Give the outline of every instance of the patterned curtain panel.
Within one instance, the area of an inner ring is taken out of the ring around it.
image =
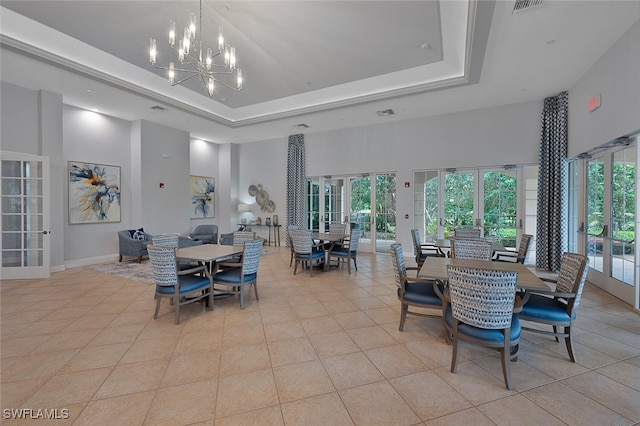
[[[289,136],[288,145],[287,185],[287,225],[297,225],[304,229],[305,201],[305,186],[306,178],[305,155],[304,134],[298,134]]]
[[[536,268],[558,272],[562,255],[568,248],[568,164],[566,160],[568,141],[568,93],[564,92],[555,97],[546,98],[544,102],[544,108],[541,119],[542,126],[539,163],[536,247]]]

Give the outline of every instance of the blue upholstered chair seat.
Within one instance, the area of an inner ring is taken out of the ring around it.
[[[241,278],[242,268],[230,268],[217,273],[214,276],[214,281],[218,282],[229,283],[233,284],[241,282]],[[244,281],[247,282],[255,280],[257,277],[257,273],[253,273],[244,275]]]
[[[209,278],[192,275],[186,275],[184,276],[179,276],[178,281],[180,285],[180,294],[186,294],[206,287],[210,285]],[[164,294],[175,294],[175,286],[163,286],[157,285],[155,290],[159,293]]]
[[[501,330],[497,329],[485,329],[471,326],[460,322],[458,329],[459,333],[462,333],[473,338],[495,342],[500,342],[504,341],[504,336]],[[520,338],[521,330],[520,322],[517,315],[515,313],[512,317],[510,339],[512,342]],[[449,327],[453,328],[453,319],[451,306],[450,305],[446,307],[445,316],[445,321]]]
[[[543,295],[532,294],[526,303],[522,308],[520,315],[523,319],[527,319],[528,317],[538,319],[543,321],[562,322],[568,323],[576,317],[575,310],[573,313],[573,318],[571,318],[567,312],[567,304],[553,298],[542,296]]]
[[[354,257],[357,253],[357,251],[351,250],[353,251],[349,252],[347,247],[337,247],[331,250],[331,256],[342,256],[346,257],[350,255]]]
[[[432,284],[420,283],[413,283],[409,282],[405,284],[406,292],[402,298],[407,302],[428,305],[433,305],[437,306],[442,304],[441,300],[434,290]],[[401,297],[401,290],[399,287],[397,291],[399,297]]]
[[[325,256],[325,252],[321,249],[318,249],[314,248],[311,253],[296,253],[296,257],[304,259],[315,259],[322,258]]]

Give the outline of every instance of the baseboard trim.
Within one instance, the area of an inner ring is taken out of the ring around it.
[[[75,259],[64,262],[67,269],[88,266],[101,263],[105,263],[117,261],[119,258],[119,254],[111,254],[109,255],[98,256],[92,257],[79,259]]]

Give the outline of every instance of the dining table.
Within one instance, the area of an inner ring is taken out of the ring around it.
[[[489,261],[460,259],[439,257],[427,257],[421,268],[418,272],[418,278],[423,279],[446,281],[448,278],[447,265],[490,270],[518,272],[517,284],[517,288],[521,290],[541,291],[542,290],[548,291],[551,287],[544,281],[523,264],[514,262]]]
[[[216,272],[217,264],[234,256],[242,254],[243,250],[242,246],[210,244],[203,244],[188,247],[178,248],[176,252],[176,258],[180,260],[191,261],[195,261],[209,265],[209,269],[212,275]]]
[[[337,233],[332,233],[312,232],[312,239],[319,242],[319,245],[323,248],[325,260],[324,261],[324,271],[328,270],[329,266],[329,254],[330,250],[334,247],[336,243],[339,243],[343,241],[347,238],[349,238],[349,234]]]

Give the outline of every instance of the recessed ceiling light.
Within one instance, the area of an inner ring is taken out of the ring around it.
[[[546,42],[547,45],[552,45],[556,43],[556,40],[555,39],[551,39],[547,41]]]
[[[420,48],[424,50],[428,50],[432,48],[432,46],[428,43],[422,43],[420,46]]]
[[[86,91],[87,92],[91,93],[92,91],[92,89],[87,88]]]

